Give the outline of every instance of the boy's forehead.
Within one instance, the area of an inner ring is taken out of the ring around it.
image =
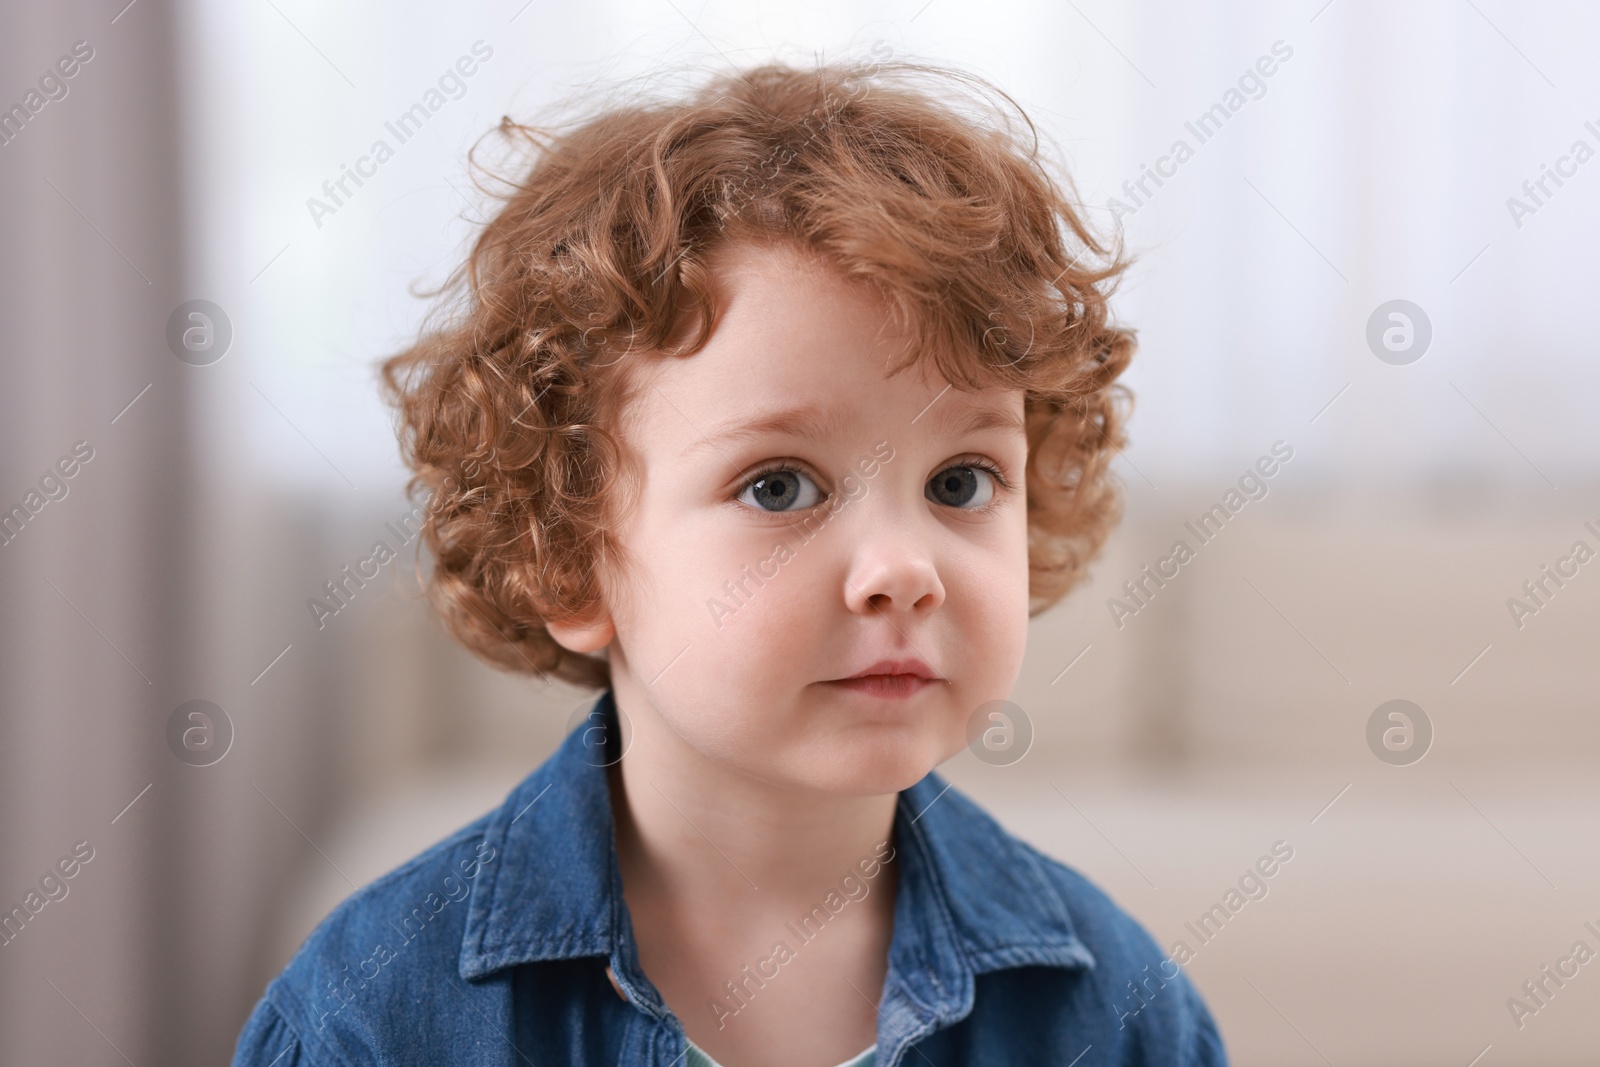
[[[819,443],[842,440],[858,434],[893,441],[914,432],[936,438],[956,438],[993,430],[1025,435],[1025,422],[1018,405],[1007,404],[1005,397],[997,402],[955,400],[941,403],[949,394],[941,394],[920,413],[923,417],[901,427],[879,418],[863,418],[861,409],[845,406],[829,407],[815,404],[779,405],[737,413],[714,425],[702,429],[684,450],[684,456],[736,448],[742,443],[777,436],[808,439]]]
[[[660,380],[687,379],[702,388],[741,394],[757,384],[845,400],[863,385],[891,384],[888,368],[904,353],[908,339],[884,300],[864,282],[852,282],[819,258],[786,244],[760,245],[739,242],[716,252],[710,261],[715,316],[705,346],[687,358],[656,361]],[[922,366],[913,366],[892,377],[892,388],[938,389]]]
[[[878,345],[886,348],[903,341],[884,300],[866,282],[850,280],[819,256],[788,242],[759,245],[733,241],[714,252],[708,264],[718,307],[718,320],[713,327],[741,334],[770,335],[802,342],[813,339]]]
[[[992,431],[1025,433],[1024,398],[1021,389],[996,387],[975,391],[958,389],[938,376],[931,364],[915,363],[890,376],[882,359],[856,356],[841,349],[818,348],[809,354],[803,348],[777,345],[759,352],[733,343],[713,349],[711,343],[693,356],[661,362],[656,379],[640,392],[634,424],[669,452],[687,457],[702,452],[730,452],[749,443],[775,439],[808,440],[819,444],[887,440],[899,447],[920,439],[940,440]]]
[[[953,389],[927,360],[918,360],[890,374],[909,340],[881,297],[867,284],[853,283],[817,257],[782,244],[728,248],[711,259],[716,316],[705,345],[690,356],[650,359],[629,420],[644,419],[669,436],[693,444],[730,430],[822,438],[870,428],[881,437],[893,428],[907,434],[948,430],[972,420],[974,412],[1001,412],[1021,427],[1021,390],[995,387],[971,393]]]

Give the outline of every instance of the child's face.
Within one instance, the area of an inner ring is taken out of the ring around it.
[[[899,341],[881,304],[837,275],[810,266],[791,249],[737,245],[719,260],[719,318],[705,347],[684,359],[653,358],[645,365],[622,433],[644,476],[637,504],[618,533],[637,570],[607,584],[614,597],[593,627],[552,627],[558,640],[585,651],[607,646],[617,698],[629,715],[653,714],[693,750],[760,780],[848,795],[891,793],[908,786],[963,747],[968,719],[981,703],[1010,695],[1023,655],[1029,601],[1023,394],[1014,388],[965,393],[930,378],[919,364],[890,380],[882,370]],[[939,680],[892,693],[837,683],[884,660],[922,660]],[[803,408],[820,414],[815,436],[793,425],[743,432],[739,429]]]

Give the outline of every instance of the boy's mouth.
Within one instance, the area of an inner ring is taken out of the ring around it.
[[[936,684],[934,680],[908,674],[898,674],[888,675],[881,674],[855,678],[838,680],[824,683],[882,698],[902,698],[910,696],[928,686]]]
[[[849,677],[823,683],[882,698],[902,698],[910,696],[928,686],[942,681],[926,663],[917,659],[882,660]]]

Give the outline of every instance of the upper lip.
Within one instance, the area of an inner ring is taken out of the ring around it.
[[[843,680],[849,680],[878,675],[912,675],[929,680],[937,680],[939,676],[924,662],[915,658],[908,659],[882,659]]]

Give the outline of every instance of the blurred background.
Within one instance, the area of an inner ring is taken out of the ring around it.
[[[1600,1057],[1600,965],[1585,966],[1532,1015],[1507,1003],[1600,924],[1600,724],[1595,717],[1600,631],[1600,372],[1593,321],[1600,214],[1600,13],[1592,5],[1474,0],[1398,5],[1346,0],[1211,5],[961,0],[406,4],[112,1],[4,6],[0,22],[0,742],[0,911],[22,906],[63,857],[92,852],[0,945],[0,1064],[225,1063],[251,1006],[316,922],[346,894],[489,808],[552,750],[589,693],[493,672],[450,643],[417,597],[410,548],[321,626],[306,604],[411,511],[372,364],[412,338],[427,305],[413,295],[457,263],[485,206],[467,177],[466,149],[505,114],[528,120],[573,93],[662,69],[884,54],[953,63],[991,78],[1027,109],[1072,175],[1092,220],[1139,256],[1115,307],[1140,333],[1124,520],[1086,586],[1035,622],[1015,702],[1034,730],[1024,759],[964,754],[940,768],[1014,831],[1101,884],[1168,947],[1181,939],[1237,1064],[1580,1064]],[[1204,946],[1187,930],[1278,840],[1295,851],[1269,885]],[[397,148],[347,197],[325,193],[381,137]],[[1163,585],[1126,592],[1182,538],[1196,551]],[[425,96],[462,55],[482,60],[435,108]],[[1227,494],[1275,446],[1280,463],[1250,496]],[[386,127],[422,101],[427,115],[400,145]],[[1187,527],[1220,503],[1228,519],[1205,543]]]

